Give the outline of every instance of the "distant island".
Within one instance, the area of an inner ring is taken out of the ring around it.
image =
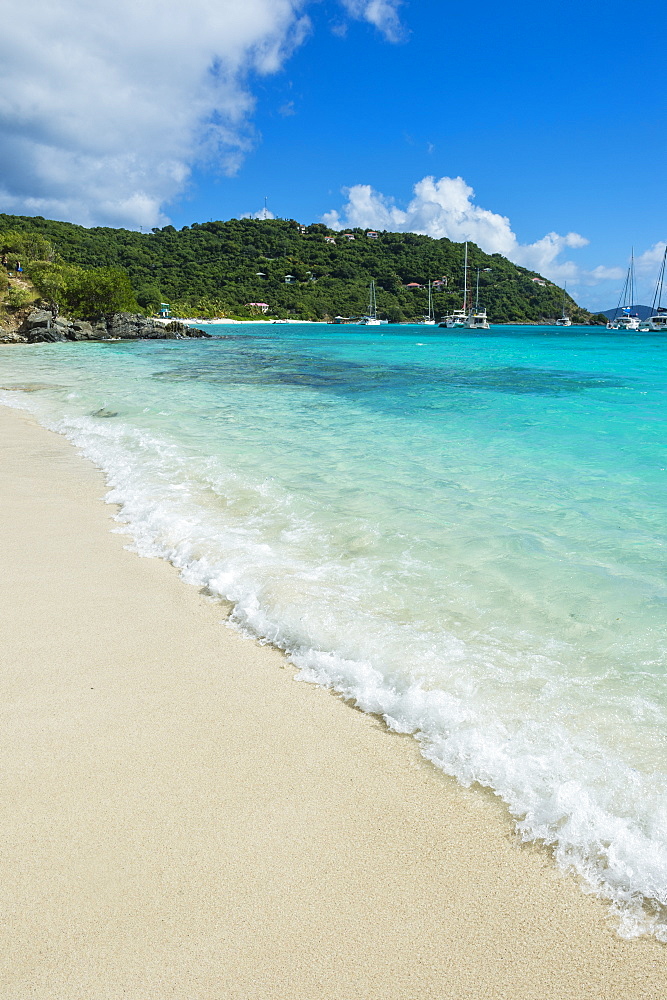
[[[171,225],[147,233],[102,227],[91,228],[35,217],[0,214],[0,250],[11,265],[12,255],[22,254],[22,270],[37,292],[41,303],[79,319],[94,319],[104,314],[124,312],[206,319],[219,317],[296,319],[322,321],[363,315],[367,311],[369,282],[375,280],[378,314],[393,323],[418,321],[428,312],[428,286],[431,281],[436,320],[462,304],[464,244],[415,234],[353,229],[340,233],[320,224],[304,225],[292,220],[239,219],[193,224],[177,230]],[[607,317],[587,312],[560,288],[535,272],[517,266],[499,254],[486,254],[473,243],[468,244],[469,282],[493,323],[548,323],[560,316],[563,306],[574,324],[604,323]],[[0,302],[0,307],[18,309],[28,305],[15,290],[13,302]]]
[[[638,316],[641,321],[646,320],[647,318],[655,313],[655,309],[650,306],[644,305],[634,305],[630,307],[631,309],[631,313]],[[610,320],[614,319],[622,313],[622,308],[618,306],[615,308],[603,311],[599,314]]]

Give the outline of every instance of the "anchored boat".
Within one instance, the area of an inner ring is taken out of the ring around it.
[[[607,324],[607,329],[614,330],[621,330],[627,332],[639,330],[640,324],[639,316],[632,312],[634,305],[634,254],[632,250],[630,264],[613,318]]]

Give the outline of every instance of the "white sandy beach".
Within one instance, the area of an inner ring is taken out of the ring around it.
[[[0,739],[2,798],[0,873],[2,900],[0,999],[7,1000],[453,1000],[657,1000],[667,993],[667,951],[653,940],[623,941],[616,934],[604,904],[557,871],[544,850],[518,845],[503,805],[482,789],[463,790],[421,758],[414,740],[396,735],[327,692],[293,680],[294,671],[276,650],[243,638],[223,624],[225,610],[182,582],[171,565],[131,554],[114,525],[102,475],[61,438],[18,411],[0,407],[0,493],[2,514],[1,661],[3,724]]]

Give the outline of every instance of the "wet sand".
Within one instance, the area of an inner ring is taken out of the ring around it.
[[[104,478],[64,439],[39,427],[24,413],[0,407],[1,616],[0,845],[0,997],[4,1000],[320,1000],[501,1000],[657,999],[667,992],[667,949],[651,940],[627,942],[617,938],[605,906],[556,870],[544,850],[517,844],[505,808],[486,791],[462,789],[421,758],[413,740],[398,736],[322,689],[293,681],[294,671],[279,653],[224,627],[225,610],[182,582],[170,565],[126,551],[127,537],[112,532],[114,508],[103,503]]]

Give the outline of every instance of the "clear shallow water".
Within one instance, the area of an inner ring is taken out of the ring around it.
[[[398,730],[415,734],[426,757],[461,781],[489,785],[507,802],[524,837],[552,844],[559,865],[577,870],[595,890],[613,902],[622,935],[650,932],[667,941],[667,583],[665,579],[667,337],[510,328],[475,335],[413,327],[356,328],[284,325],[235,328],[221,340],[0,347],[0,385],[33,391],[0,393],[0,401],[29,407],[44,423],[63,432],[103,469],[139,551],[170,558],[187,578],[235,602],[236,624],[285,648],[305,679],[333,687]]]

